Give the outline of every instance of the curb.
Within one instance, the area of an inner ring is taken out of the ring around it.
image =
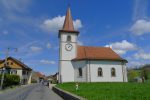
[[[73,94],[69,92],[68,92],[56,87],[52,87],[52,90],[60,96],[65,100],[88,100],[86,99],[81,97]]]

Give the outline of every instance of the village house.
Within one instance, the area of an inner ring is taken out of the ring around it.
[[[53,75],[47,76],[47,80],[51,83],[58,83],[58,72]]]
[[[17,59],[12,57],[8,57],[7,60],[7,62],[4,61],[6,60],[1,60],[0,63],[0,75],[2,73],[2,69],[5,68],[4,72],[8,74],[13,74],[21,76],[20,77],[20,83],[23,84],[30,84],[31,83],[32,69],[30,68],[22,62]]]
[[[127,72],[126,67],[127,60],[126,60],[122,58],[109,47],[104,47],[84,46],[80,46],[78,43],[78,39],[79,31],[76,31],[74,28],[72,17],[70,8],[68,8],[66,15],[66,16],[63,27],[59,32],[58,39],[59,37],[59,82],[127,82]],[[102,37],[98,37],[99,39]]]
[[[32,74],[32,78],[31,79],[33,83],[40,83],[44,81],[46,77],[44,76],[46,75],[44,75],[40,72],[33,71]]]

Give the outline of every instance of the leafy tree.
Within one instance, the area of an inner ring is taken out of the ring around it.
[[[150,65],[148,63],[146,66],[145,64],[142,68],[142,78],[143,76],[146,80],[150,79]]]
[[[135,70],[131,70],[133,69],[129,70],[128,71],[128,78],[130,82],[134,80],[134,78],[139,77],[139,73]]]

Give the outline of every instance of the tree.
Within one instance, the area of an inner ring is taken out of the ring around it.
[[[134,78],[139,77],[139,73],[135,70],[131,69],[132,70],[128,70],[128,77],[129,81],[134,81]]]
[[[148,63],[146,66],[145,64],[142,68],[142,78],[143,76],[146,80],[150,79],[150,65]]]

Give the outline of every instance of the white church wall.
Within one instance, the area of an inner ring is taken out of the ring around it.
[[[76,43],[71,43],[71,44],[73,47],[71,51],[67,51],[65,46],[66,46],[67,43],[61,43],[61,46],[62,48],[60,52],[61,53],[60,60],[70,60],[76,57]]]
[[[71,61],[60,61],[60,68],[61,66],[59,73],[60,71],[60,75],[61,79],[60,77],[61,82],[74,82],[74,69],[72,64]]]
[[[77,35],[75,34],[65,33],[61,33],[60,37],[61,35],[60,40],[60,60],[71,60],[76,57],[77,51]],[[67,51],[66,48],[66,44],[68,44],[68,43],[72,45],[73,47],[71,51]],[[68,35],[71,36],[71,42],[67,42],[67,37]]]
[[[86,68],[86,61],[79,61],[75,62],[72,62],[72,63],[74,67],[74,76],[75,82],[86,82],[87,77],[86,74],[87,69]],[[79,76],[79,72],[78,69],[81,68],[82,68],[82,76]]]
[[[123,82],[123,78],[122,67],[121,62],[109,61],[90,61],[90,72],[89,70],[90,74],[91,82]],[[98,76],[98,72],[97,71],[99,67],[101,67],[103,72],[103,76],[101,77]],[[114,77],[111,76],[111,68],[115,68],[116,72],[116,76]]]
[[[75,34],[65,33],[61,33],[60,41],[62,42],[66,42],[68,34],[70,37],[71,35],[71,42],[77,42],[77,35]]]

